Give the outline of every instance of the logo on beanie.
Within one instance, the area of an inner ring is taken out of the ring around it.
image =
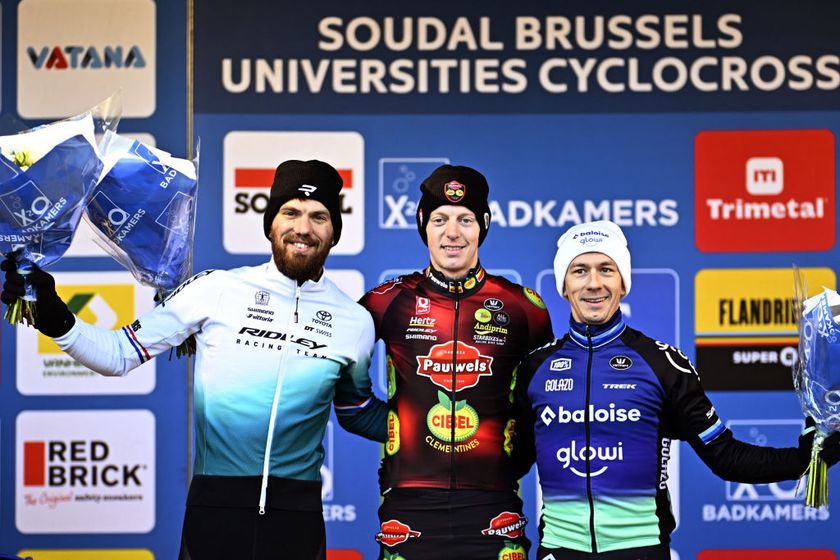
[[[297,189],[302,192],[308,197],[317,190],[317,187],[312,185],[304,184]]]
[[[458,203],[465,197],[465,185],[457,181],[451,181],[444,184],[444,194],[447,200],[453,203]]]

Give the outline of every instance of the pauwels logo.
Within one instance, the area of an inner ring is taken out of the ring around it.
[[[709,252],[740,252],[817,251],[833,248],[835,241],[835,140],[830,130],[763,130],[759,131],[720,131],[702,132],[695,138],[695,239],[699,250]]]
[[[16,474],[16,526],[22,533],[144,533],[153,529],[155,506],[155,420],[151,412],[143,410],[121,411],[51,411],[23,412],[17,417],[16,434],[17,459]],[[131,426],[130,434],[124,427]]]
[[[492,357],[482,355],[478,349],[459,341],[456,347],[452,340],[431,347],[428,354],[424,356],[417,356],[418,367],[417,374],[423,376],[429,377],[434,384],[449,391],[453,390],[457,391],[473,387],[478,384],[481,376],[492,375]]]
[[[263,216],[268,200],[277,162],[276,155],[280,150],[286,158],[304,160],[317,159],[327,162],[337,169],[343,180],[339,206],[343,224],[342,236],[338,244],[332,250],[332,254],[354,255],[360,253],[364,247],[365,218],[364,197],[365,189],[364,138],[355,132],[249,132],[234,131],[226,135],[224,140],[223,189],[223,240],[225,249],[234,254],[254,254],[253,238],[247,232],[262,231]],[[316,187],[304,184],[300,189],[304,197],[310,197]],[[271,249],[266,245],[265,254]]]
[[[422,535],[420,531],[412,530],[410,526],[397,520],[393,519],[382,523],[380,527],[380,531],[375,537],[377,541],[387,546],[394,546],[402,543],[412,538],[418,538]]]
[[[89,106],[92,92],[100,99],[120,88],[122,92],[122,117],[149,117],[155,112],[156,66],[156,32],[155,3],[148,0],[121,0],[118,4],[108,0],[86,0],[83,11],[75,3],[52,0],[28,0],[18,5],[17,74],[19,113],[26,118],[56,118],[75,113],[79,106]]]

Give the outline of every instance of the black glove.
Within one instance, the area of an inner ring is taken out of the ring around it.
[[[37,298],[35,304],[35,327],[44,334],[50,337],[58,337],[67,333],[75,323],[75,317],[69,310],[67,306],[56,293],[54,278],[33,264],[32,270],[26,277],[35,290]],[[0,264],[0,268],[6,273],[0,300],[7,305],[11,305],[25,294],[24,278],[17,270],[17,265],[14,259],[7,256],[5,260]]]
[[[813,442],[816,432],[816,423],[810,415],[806,417],[805,428],[799,437],[798,448],[798,452],[803,465],[807,466],[810,461]],[[829,467],[840,461],[840,432],[834,432],[823,440],[822,449],[820,453],[820,457]]]

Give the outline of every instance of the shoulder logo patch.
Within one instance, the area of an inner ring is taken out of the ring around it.
[[[626,370],[632,366],[632,361],[629,357],[621,355],[617,355],[610,358],[609,364],[613,369],[618,370]]]

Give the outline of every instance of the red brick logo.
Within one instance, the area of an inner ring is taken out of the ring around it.
[[[695,139],[695,241],[699,250],[706,252],[748,252],[819,251],[831,249],[835,243],[835,143],[833,134],[827,130],[765,130],[761,131],[703,131]]]

